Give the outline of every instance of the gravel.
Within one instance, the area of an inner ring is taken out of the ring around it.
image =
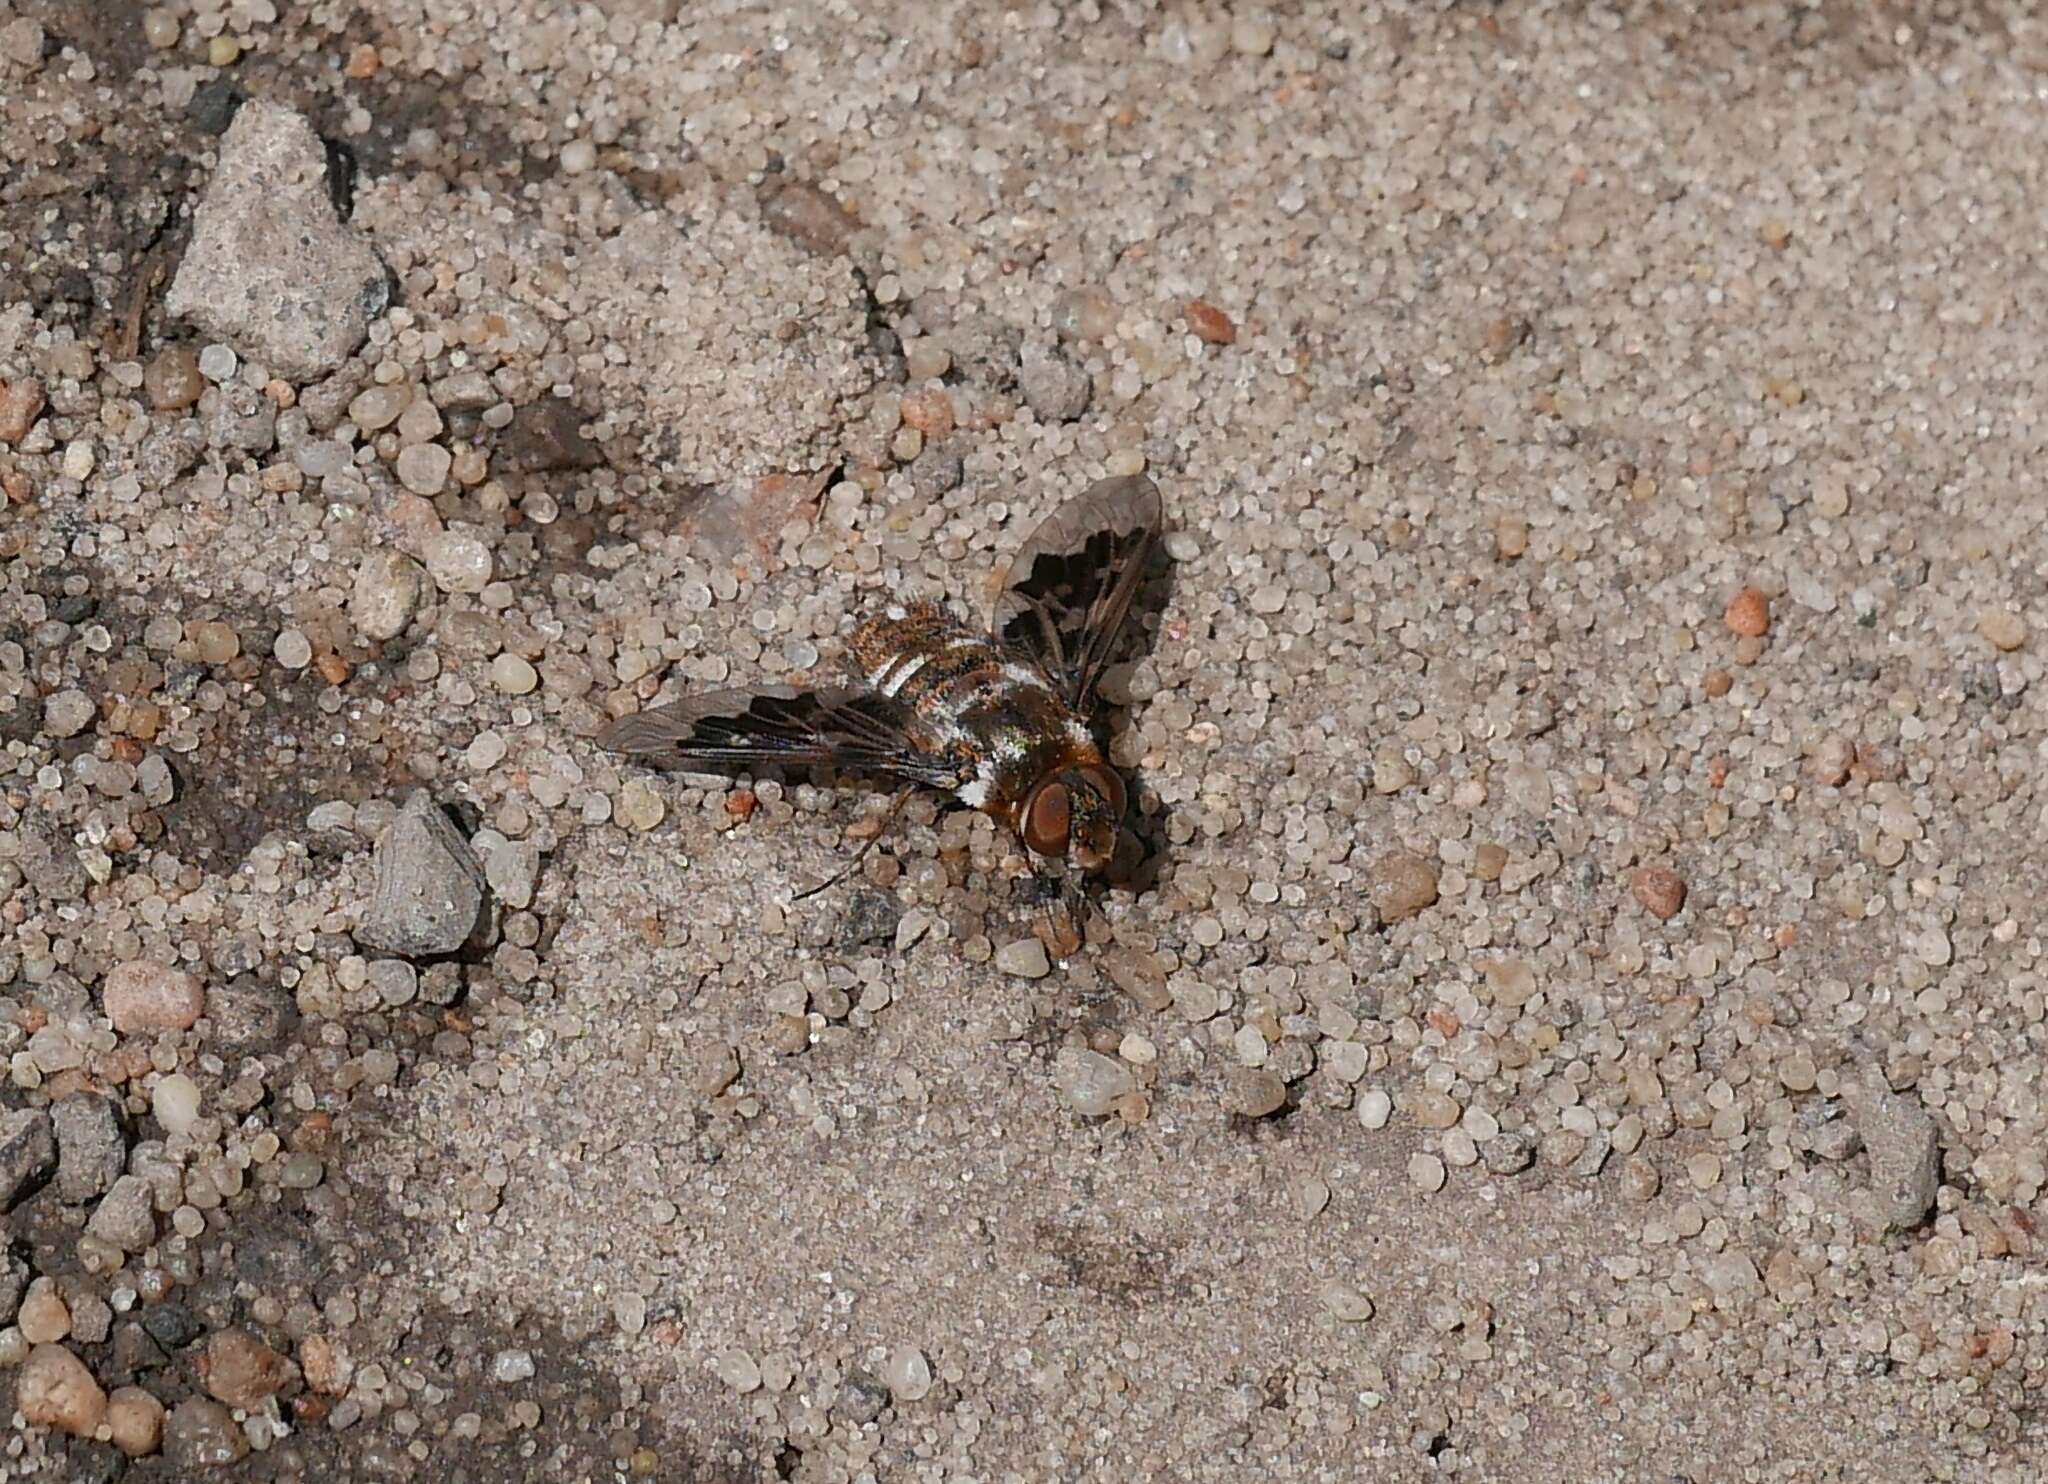
[[[1,1387],[73,1357],[108,1396],[92,1442],[24,1422],[7,1456],[22,1477],[110,1476],[127,1449],[167,1476],[357,1477],[965,1476],[1610,1478],[2032,1477],[2048,1119],[2041,1062],[2041,421],[2039,22],[2025,6],[1803,7],[1765,27],[1700,6],[968,8],[936,27],[897,2],[835,19],[648,4],[299,7],[177,2],[116,28],[0,11],[0,1047],[8,1075]],[[910,597],[985,612],[994,574],[1039,519],[1098,478],[1145,474],[1165,492],[1173,528],[1136,607],[1147,640],[1103,675],[1105,740],[1132,783],[1132,839],[1067,925],[1002,827],[918,797],[843,883],[810,898],[880,807],[797,769],[729,780],[627,767],[589,743],[608,719],[692,690],[833,675],[855,617]]]
[[[108,973],[102,987],[103,1006],[116,1031],[127,1034],[188,1030],[205,1011],[205,990],[198,978],[189,972],[145,959],[117,965]]]
[[[1919,1101],[1892,1092],[1881,1070],[1872,1065],[1860,1076],[1849,1077],[1842,1083],[1842,1094],[1857,1135],[1870,1157],[1870,1192],[1881,1227],[1889,1232],[1917,1227],[1933,1209],[1940,1187],[1940,1147],[1936,1126]]]
[[[0,1209],[10,1209],[29,1194],[55,1168],[57,1157],[51,1114],[45,1110],[23,1108],[0,1113]]]
[[[129,1253],[140,1253],[150,1245],[156,1234],[152,1186],[143,1176],[125,1173],[114,1181],[107,1194],[93,1210],[86,1227],[88,1234]]]
[[[356,571],[348,611],[350,622],[367,640],[388,641],[404,633],[415,615],[421,598],[423,574],[419,563],[400,551],[382,550],[368,554]]]
[[[359,943],[392,954],[419,959],[455,951],[475,930],[483,904],[484,872],[469,845],[426,790],[416,790],[375,847],[375,890],[357,919],[354,932]]]
[[[1063,1098],[1074,1111],[1088,1117],[1101,1117],[1112,1111],[1118,1100],[1135,1091],[1136,1082],[1130,1070],[1116,1059],[1086,1050],[1067,1048],[1061,1051],[1055,1063],[1054,1080]]]
[[[251,1445],[225,1405],[195,1395],[181,1401],[171,1408],[162,1428],[163,1455],[174,1468],[191,1471],[222,1469],[247,1457]]]
[[[37,1344],[21,1367],[15,1381],[16,1406],[30,1426],[55,1426],[77,1437],[90,1437],[106,1415],[108,1397],[79,1358],[59,1344]]]
[[[192,238],[164,303],[168,313],[191,320],[242,354],[260,360],[282,375],[311,380],[334,370],[366,339],[371,318],[382,310],[388,292],[384,268],[370,243],[337,221],[329,198],[326,152],[308,120],[286,107],[254,99],[239,110],[220,143],[219,164],[196,208]]]
[[[125,1170],[126,1145],[114,1104],[109,1098],[91,1093],[74,1093],[55,1102],[49,1111],[57,1148],[56,1190],[61,1200],[74,1205],[87,1203],[106,1193]]]

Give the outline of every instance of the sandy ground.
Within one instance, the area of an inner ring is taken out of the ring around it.
[[[2044,642],[2045,28],[2023,5],[1799,4],[837,7],[170,0],[158,7],[0,0],[0,1043],[10,1060],[0,1161],[11,1238],[0,1288],[9,1477],[487,1480],[2023,1480],[2048,1460]],[[856,617],[902,593],[985,609],[1003,552],[1094,478],[1143,471],[1166,492],[1171,575],[1147,594],[1147,653],[1112,674],[1114,756],[1135,780],[1136,830],[1082,952],[1042,973],[1019,852],[982,818],[920,802],[849,882],[805,901],[877,805],[801,778],[729,787],[622,766],[588,739],[659,694],[830,671]],[[411,849],[473,904],[448,943],[389,917],[378,874]]]

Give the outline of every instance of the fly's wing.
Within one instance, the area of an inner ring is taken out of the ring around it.
[[[1099,675],[1112,659],[1140,581],[1161,536],[1164,515],[1158,486],[1142,475],[1102,479],[1047,518],[1014,557],[992,616],[992,631],[1001,644],[1034,660],[1077,712],[1088,709]]]
[[[936,787],[952,787],[958,776],[924,741],[913,711],[879,692],[851,688],[801,689],[778,684],[688,696],[613,722],[595,739],[600,747],[660,766],[688,771],[727,774],[769,766],[800,770],[814,767],[880,773]]]

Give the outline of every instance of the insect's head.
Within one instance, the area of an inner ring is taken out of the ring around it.
[[[1040,856],[1070,860],[1082,870],[1092,872],[1105,868],[1115,850],[1127,802],[1123,782],[1112,769],[1095,762],[1060,771],[1039,783],[1025,801],[1021,816],[1021,835],[1028,848]]]

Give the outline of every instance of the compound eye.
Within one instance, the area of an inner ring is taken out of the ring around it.
[[[1068,847],[1071,813],[1068,790],[1062,784],[1050,783],[1038,789],[1027,802],[1022,832],[1025,843],[1033,851],[1041,855],[1057,857],[1065,855]]]

